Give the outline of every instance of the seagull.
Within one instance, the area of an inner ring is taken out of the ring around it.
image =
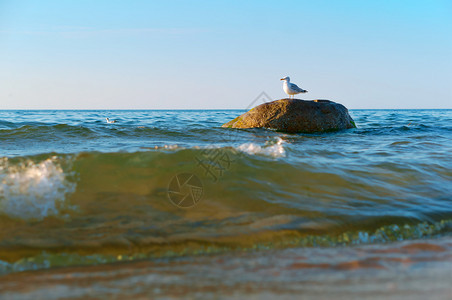
[[[309,91],[300,88],[295,84],[290,82],[290,78],[291,77],[287,76],[286,77],[279,79],[284,81],[283,85],[283,89],[285,93],[289,95],[289,99],[292,95],[292,99],[293,98],[295,94],[302,93],[306,93]]]
[[[108,118],[106,118],[107,123],[116,123],[116,120],[111,120]]]

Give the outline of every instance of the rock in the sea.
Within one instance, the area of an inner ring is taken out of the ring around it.
[[[328,100],[316,100],[310,101],[294,99],[282,99],[259,105],[231,121],[224,124],[222,127],[231,128],[267,128],[289,133],[294,133],[301,132],[306,133],[334,131],[352,128],[356,127],[355,123],[350,116],[346,107],[338,103]]]

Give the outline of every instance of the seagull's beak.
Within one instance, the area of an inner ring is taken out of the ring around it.
[[[283,78],[279,79],[282,80],[286,80]]]

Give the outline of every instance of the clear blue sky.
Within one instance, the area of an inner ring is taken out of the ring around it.
[[[452,0],[396,1],[131,1],[28,1],[0,0],[0,109],[159,109],[246,108],[263,90],[276,100],[285,97],[279,78],[289,75],[293,82],[310,91],[303,99],[331,99],[352,108],[452,108]]]

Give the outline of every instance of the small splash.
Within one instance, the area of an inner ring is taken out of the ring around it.
[[[264,146],[261,146],[255,143],[246,143],[239,146],[235,149],[253,155],[257,154],[261,155],[270,156],[275,158],[282,157],[286,157],[286,152],[283,145],[285,143],[284,140],[279,137],[270,140],[266,142]]]
[[[0,213],[6,214],[13,217],[24,219],[36,219],[40,220],[51,215],[58,215],[59,209],[64,202],[67,194],[72,193],[75,189],[75,184],[68,181],[56,155],[38,163],[28,160],[18,164],[13,164],[6,158],[0,159]]]
[[[186,149],[176,144],[168,144],[170,145],[164,144],[166,145],[160,146],[156,145],[152,147],[140,147],[140,149],[153,150],[179,150]]]

